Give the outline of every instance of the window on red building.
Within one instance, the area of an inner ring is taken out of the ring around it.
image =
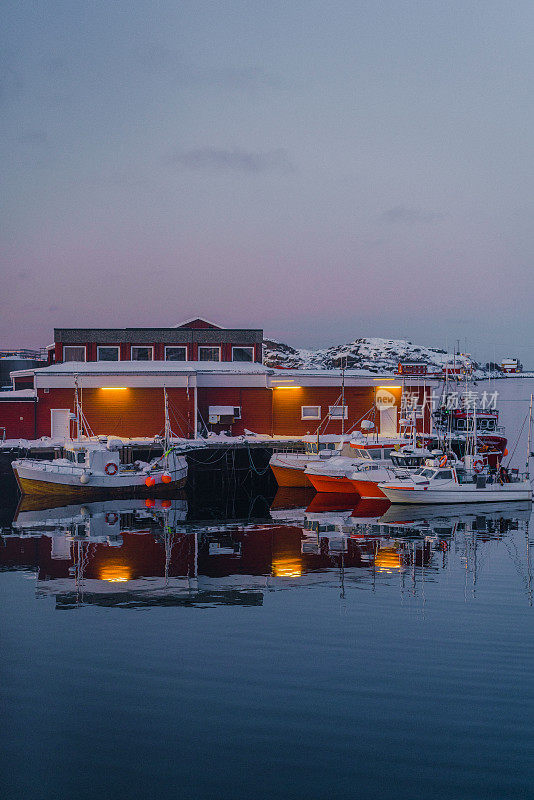
[[[154,348],[151,346],[131,346],[131,360],[146,361],[153,360],[154,354]]]
[[[63,348],[63,362],[86,362],[86,350],[85,346],[71,346],[65,345]]]
[[[184,346],[166,346],[165,349],[165,360],[174,361],[187,361],[187,348]]]
[[[97,349],[97,361],[119,361],[119,346],[98,346]]]
[[[348,419],[348,406],[329,406],[329,415],[331,419]]]
[[[301,406],[301,420],[312,419],[317,420],[321,419],[321,406]]]
[[[221,359],[221,347],[199,346],[199,361],[204,361],[219,362]]]
[[[254,347],[232,347],[232,360],[236,362],[254,362]]]

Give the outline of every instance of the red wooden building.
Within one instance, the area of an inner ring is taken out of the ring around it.
[[[55,328],[54,333],[54,343],[48,347],[48,363],[75,362],[163,361],[182,362],[192,361],[209,362],[262,362],[263,331],[259,329],[235,329],[223,328],[202,318],[194,318],[171,328],[108,328],[104,329],[90,328]]]
[[[363,418],[373,416],[376,431],[392,435],[397,431],[402,388],[393,378],[364,377],[345,371],[344,407],[341,402],[341,378],[337,371],[276,370],[257,363],[137,361],[97,362],[67,362],[13,373],[15,391],[0,394],[0,427],[5,427],[5,438],[39,438],[43,436],[62,439],[74,433],[72,420],[76,385],[82,402],[84,414],[94,434],[128,437],[152,437],[164,430],[164,387],[168,395],[172,430],[187,439],[210,431],[217,432],[226,431],[235,436],[250,432],[270,435],[291,436],[315,433],[320,426],[321,432],[334,434],[354,428],[359,429]],[[21,383],[32,389],[18,390]]]

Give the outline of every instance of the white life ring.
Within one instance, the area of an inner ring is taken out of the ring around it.
[[[112,462],[109,462],[105,467],[105,473],[110,476],[112,476],[116,474],[118,470],[118,468],[116,464]]]
[[[473,469],[476,474],[478,474],[482,472],[484,468],[484,462],[481,460],[477,460],[473,462]]]
[[[112,525],[116,524],[118,520],[118,516],[117,513],[113,512],[107,512],[105,516],[105,520],[108,525]]]

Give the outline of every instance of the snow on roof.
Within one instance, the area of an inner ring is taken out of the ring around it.
[[[35,389],[23,389],[25,390],[5,391],[0,391],[0,401],[21,400],[33,399],[36,397],[36,393]]]
[[[218,362],[188,361],[184,362],[155,360],[157,361],[120,361],[72,362],[65,362],[30,370],[38,374],[135,374],[158,373],[197,373],[201,372],[214,373],[220,372],[244,374],[272,374],[272,369],[255,362]]]

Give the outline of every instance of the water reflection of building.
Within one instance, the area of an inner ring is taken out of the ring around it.
[[[465,542],[484,542],[501,537],[525,524],[530,509],[501,509],[488,514],[477,509],[458,515],[453,507],[440,514],[434,510],[397,508],[394,512],[377,515],[350,512],[302,513],[303,520],[254,524],[233,522],[196,525],[184,523],[185,511],[180,505],[146,507],[143,501],[125,501],[121,503],[85,505],[18,515],[12,534],[2,537],[0,569],[30,569],[38,573],[37,593],[54,596],[62,607],[86,603],[130,606],[153,604],[262,604],[265,591],[351,580],[377,580],[420,570],[436,572],[444,566],[452,544],[466,552],[476,566],[476,549],[465,550]]]

